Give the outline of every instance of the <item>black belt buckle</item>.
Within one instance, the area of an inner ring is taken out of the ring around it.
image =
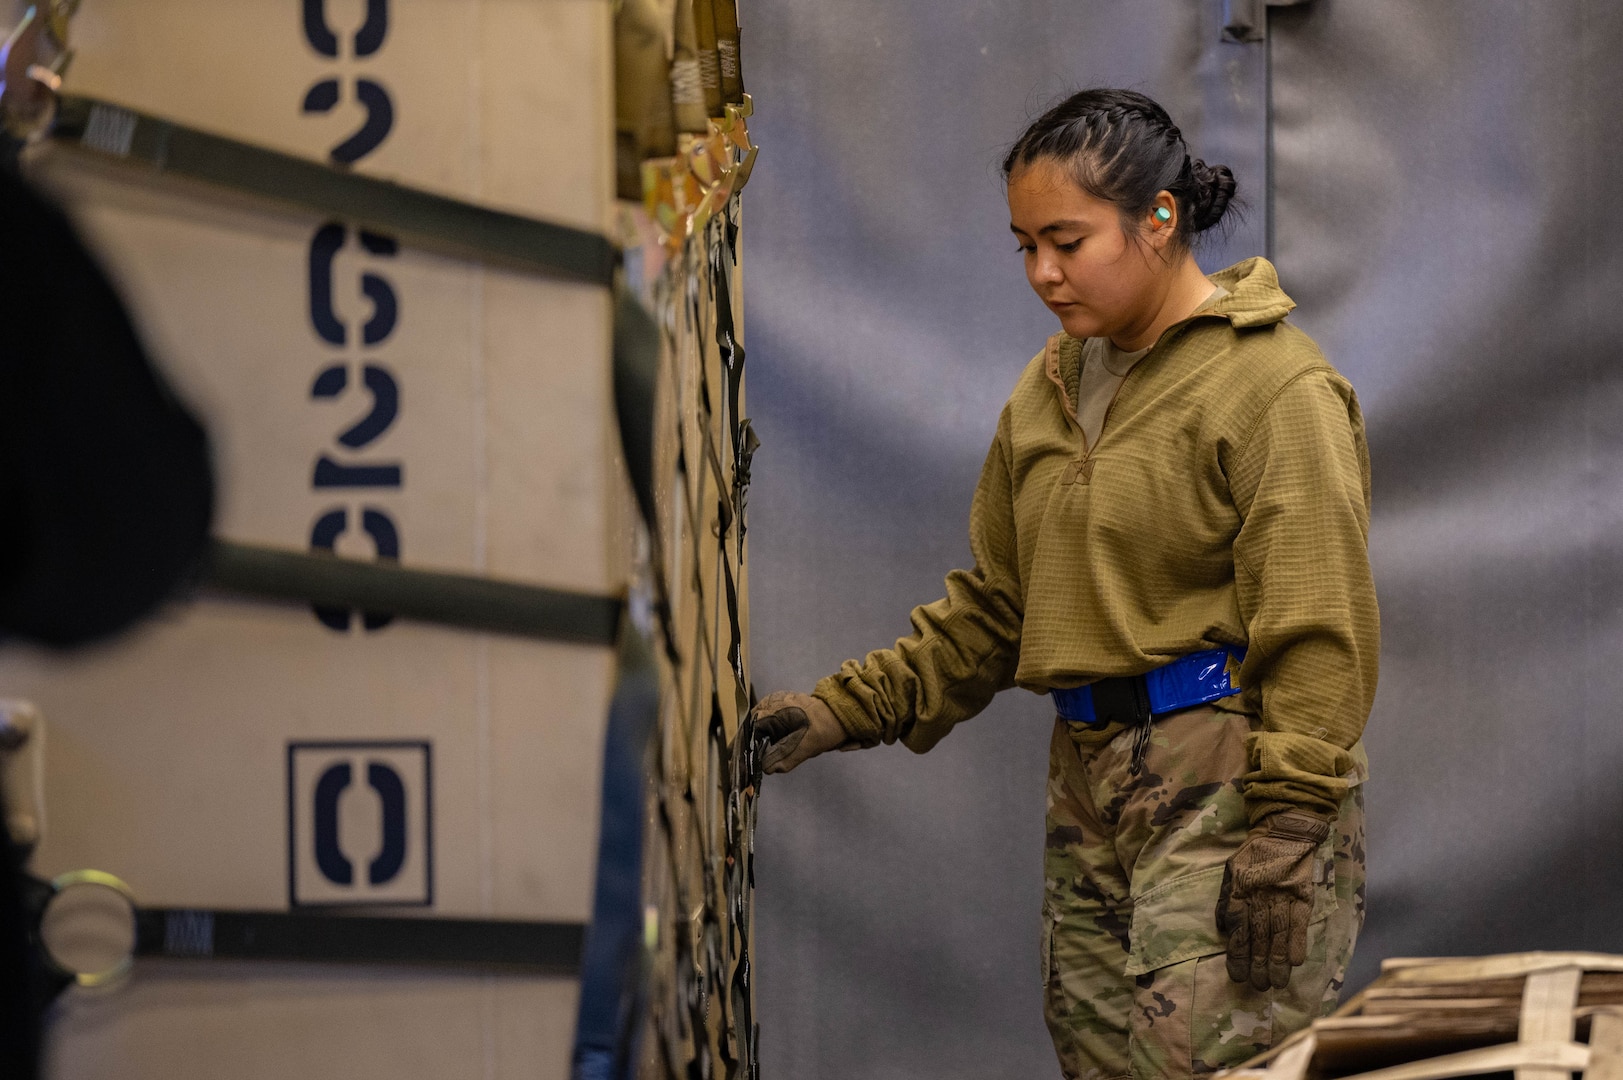
[[[1151,718],[1151,711],[1146,679],[1143,675],[1103,679],[1091,685],[1096,725],[1102,727],[1118,721],[1130,727],[1145,723]]]

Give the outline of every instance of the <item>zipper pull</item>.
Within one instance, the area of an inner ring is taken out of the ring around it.
[[[1069,463],[1062,475],[1061,484],[1068,484],[1085,485],[1090,484],[1094,469],[1094,461],[1090,458],[1083,458]]]

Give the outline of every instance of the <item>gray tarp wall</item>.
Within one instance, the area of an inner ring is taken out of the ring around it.
[[[1353,981],[1367,981],[1382,956],[1576,947],[1623,951],[1623,640],[1623,405],[1620,165],[1623,11],[1609,0],[1315,0],[1272,14],[1273,250],[1302,325],[1358,388],[1369,422],[1377,499],[1372,548],[1386,631],[1381,686],[1370,729],[1370,916]],[[1141,88],[1167,104],[1201,157],[1231,163],[1252,206],[1248,224],[1201,259],[1208,270],[1265,250],[1266,46],[1221,43],[1219,0],[755,0],[744,7],[761,158],[749,195],[750,404],[764,439],[752,501],[755,674],[760,690],[806,688],[837,664],[904,633],[910,606],[939,597],[943,573],[968,559],[965,525],[971,492],[1003,399],[1055,323],[1025,285],[994,164],[1022,124],[1064,89],[1107,83]],[[831,757],[767,784],[759,840],[759,983],[765,1071],[772,1079],[1056,1076],[1040,1012],[1037,945],[1045,756],[1051,714],[1043,700],[1016,690],[923,758],[897,747]]]

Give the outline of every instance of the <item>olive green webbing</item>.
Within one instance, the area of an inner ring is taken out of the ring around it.
[[[162,173],[224,186],[393,232],[414,244],[455,256],[510,264],[520,268],[605,286],[612,284],[618,256],[613,245],[600,234],[493,209],[368,176],[203,131],[88,97],[62,96],[51,137],[146,165]]]

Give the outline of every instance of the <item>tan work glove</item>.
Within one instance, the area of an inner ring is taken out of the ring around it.
[[[1228,860],[1216,914],[1218,931],[1228,936],[1227,971],[1233,982],[1248,983],[1258,991],[1287,986],[1293,968],[1306,961],[1307,933],[1313,906],[1314,854],[1330,833],[1330,821],[1304,811],[1283,811],[1269,816]]]
[[[780,690],[761,700],[750,713],[756,730],[771,740],[764,758],[764,768],[767,773],[787,773],[812,757],[839,748],[848,741],[847,733],[828,706],[815,696]]]

